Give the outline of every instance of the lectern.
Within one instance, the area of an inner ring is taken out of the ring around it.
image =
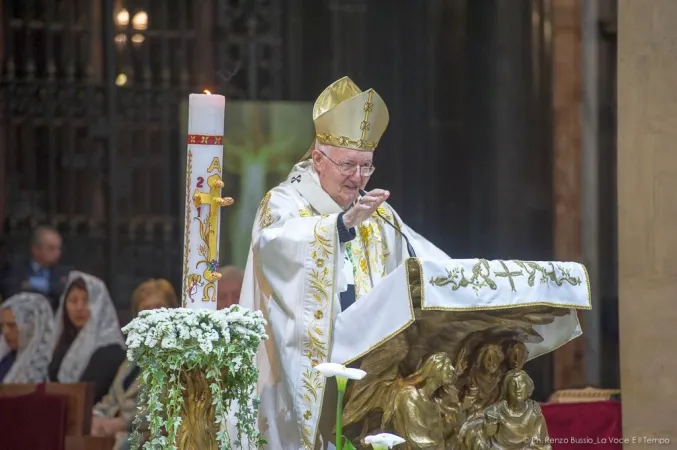
[[[579,263],[508,260],[435,260],[409,258],[356,303],[337,317],[331,361],[360,368],[369,375],[351,385],[345,397],[344,414],[345,436],[357,443],[367,434],[390,432],[405,438],[409,449],[550,448],[545,422],[538,404],[532,400],[533,382],[523,369],[524,362],[556,349],[582,334],[576,310],[591,308],[589,278],[585,267]]]

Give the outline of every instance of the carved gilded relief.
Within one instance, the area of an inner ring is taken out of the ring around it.
[[[568,310],[540,306],[512,310],[477,312],[448,312],[416,310],[416,322],[406,330],[368,354],[356,365],[369,374],[362,380],[354,383],[347,391],[344,418],[346,436],[358,443],[364,436],[381,432],[395,433],[408,441],[402,448],[442,450],[527,449],[549,449],[546,427],[540,408],[530,397],[533,391],[533,381],[522,368],[528,357],[526,343],[542,342],[542,337],[533,329],[535,325],[551,323],[556,317],[568,314]]]

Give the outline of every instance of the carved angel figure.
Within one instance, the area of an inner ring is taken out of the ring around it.
[[[445,449],[445,421],[450,420],[449,416],[454,416],[454,385],[457,379],[457,374],[447,353],[436,353],[427,358],[415,372],[402,380],[393,392],[393,409],[384,411],[383,424],[386,428],[392,422],[394,428],[404,433],[403,437],[416,449]],[[437,397],[438,391],[450,397],[446,399]]]

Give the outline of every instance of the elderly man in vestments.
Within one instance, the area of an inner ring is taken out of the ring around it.
[[[446,259],[447,255],[405,225],[395,211],[386,202],[390,192],[380,189],[364,191],[375,168],[372,161],[376,149],[389,121],[388,109],[382,99],[372,88],[362,92],[353,81],[346,76],[327,87],[316,100],[313,111],[315,140],[305,157],[295,165],[285,181],[268,192],[261,202],[253,228],[250,252],[240,299],[242,306],[262,311],[268,322],[269,339],[263,343],[257,356],[259,371],[258,394],[260,398],[259,426],[268,448],[278,450],[318,449],[333,448],[336,392],[334,379],[327,380],[313,368],[318,364],[329,361],[333,343],[333,325],[338,315],[359,300],[409,256],[407,247],[396,227],[407,236],[417,256]],[[382,312],[387,315],[387,304]]]

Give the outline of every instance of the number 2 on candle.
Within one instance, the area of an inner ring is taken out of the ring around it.
[[[200,189],[203,187],[204,182],[204,178],[202,177],[198,177],[197,180],[196,186],[199,190]],[[201,216],[201,206],[199,206],[195,209],[197,209],[197,217],[200,218]]]

